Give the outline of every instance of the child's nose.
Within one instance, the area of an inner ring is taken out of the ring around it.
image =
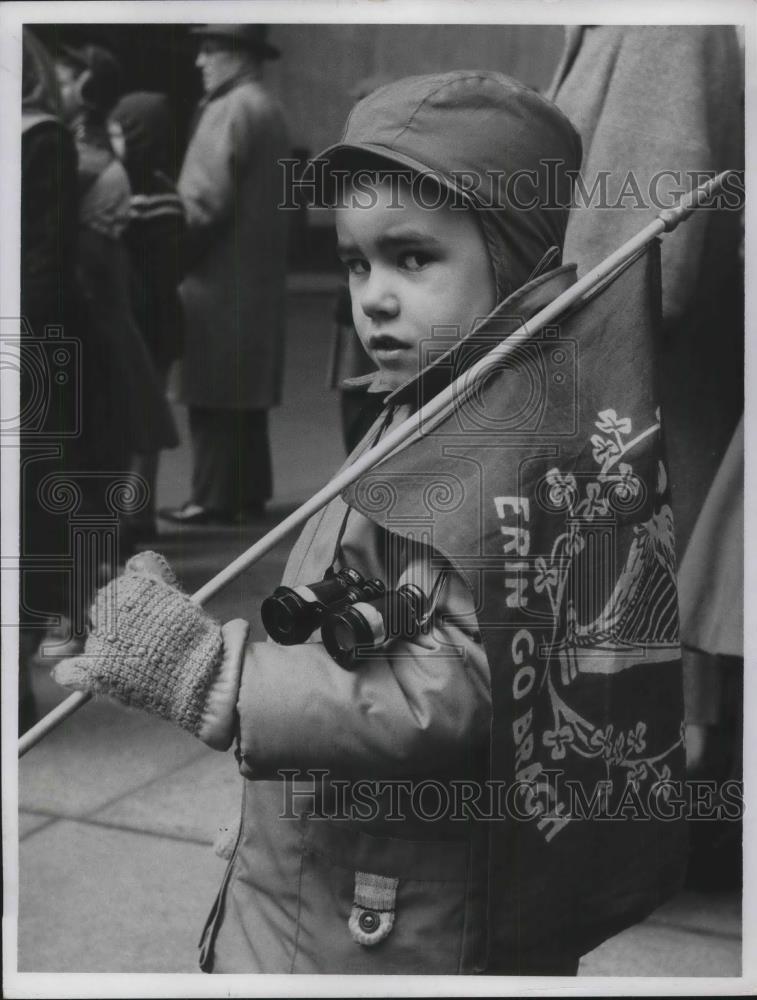
[[[399,301],[396,294],[391,285],[388,275],[380,268],[374,267],[371,271],[363,285],[361,292],[360,306],[364,314],[369,318],[373,319],[383,316],[395,316],[399,310]]]

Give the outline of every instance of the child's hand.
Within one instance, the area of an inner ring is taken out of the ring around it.
[[[244,620],[235,620],[222,626],[180,590],[175,575],[164,558],[153,552],[144,552],[127,561],[124,573],[97,592],[91,614],[92,626],[82,654],[59,662],[53,670],[53,677],[62,686],[110,696],[127,705],[140,708],[170,720],[217,749],[228,749],[235,733],[236,702],[248,628]]]

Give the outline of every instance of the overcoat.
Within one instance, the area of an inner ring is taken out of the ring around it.
[[[220,86],[206,97],[189,144],[177,187],[186,209],[188,232],[188,271],[180,289],[186,318],[182,387],[182,398],[189,406],[238,410],[267,408],[280,401],[284,339],[286,213],[276,208],[282,200],[282,176],[277,162],[287,154],[287,134],[282,109],[252,74],[243,74]]]

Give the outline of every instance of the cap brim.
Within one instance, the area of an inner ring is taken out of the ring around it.
[[[380,144],[370,143],[353,144],[349,143],[336,143],[326,148],[312,159],[319,162],[324,160],[337,167],[339,155],[352,155],[362,153],[374,155],[392,164],[406,168],[419,175],[427,176],[435,179],[451,191],[468,198],[470,193],[455,183],[454,179],[440,169],[402,153],[397,152]]]

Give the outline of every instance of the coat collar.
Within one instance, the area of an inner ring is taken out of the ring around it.
[[[252,68],[244,71],[225,81],[213,90],[203,96],[198,103],[190,124],[189,132],[190,138],[193,137],[209,104],[242,85],[250,82],[259,83],[261,78],[259,70]]]
[[[261,76],[260,71],[254,68],[246,69],[225,81],[204,96],[201,102],[203,106],[225,95],[234,89],[248,82],[260,82]]]
[[[501,302],[495,316],[482,330],[471,334],[461,340],[400,387],[388,393],[384,402],[394,404],[414,402],[420,407],[475,362],[487,348],[493,347],[492,330],[501,331],[503,339],[576,282],[576,264],[567,264],[554,269],[522,286]],[[364,388],[371,393],[385,393],[380,372],[346,380],[343,384],[349,387]]]

